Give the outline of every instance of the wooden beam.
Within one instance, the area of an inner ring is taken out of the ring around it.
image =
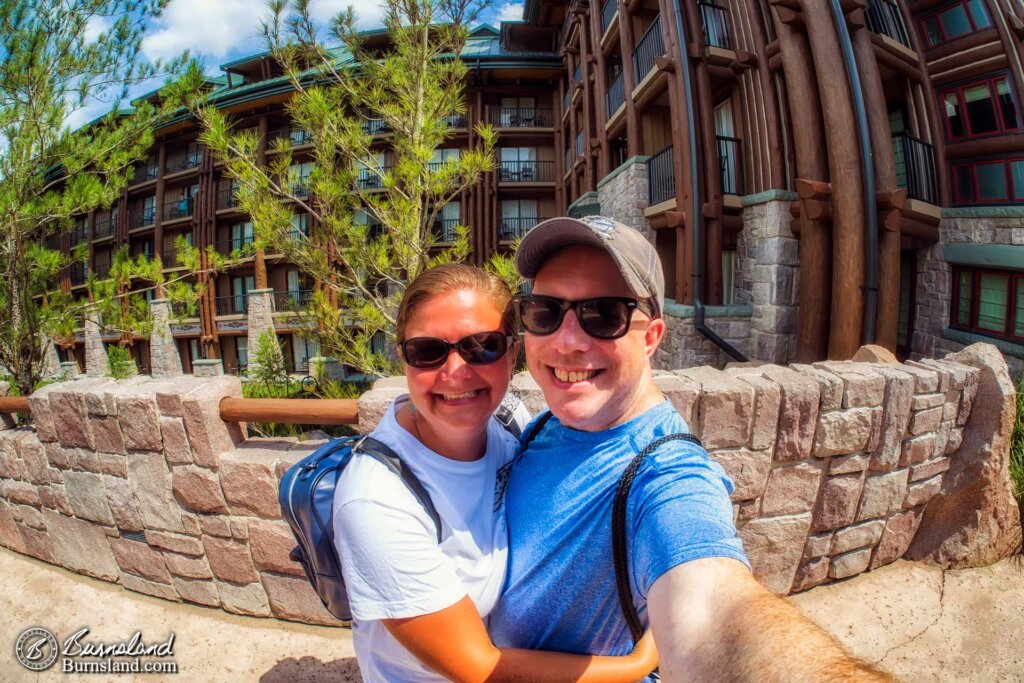
[[[795,183],[798,195],[802,199],[806,199],[825,200],[831,197],[832,191],[831,183],[827,181],[796,178]]]
[[[251,422],[295,424],[351,425],[358,423],[358,402],[354,399],[249,399],[233,397],[226,397],[221,400],[219,407],[220,419],[230,422]]]
[[[650,218],[651,227],[654,229],[676,228],[684,225],[685,215],[684,211],[674,210],[670,210],[656,215]]]

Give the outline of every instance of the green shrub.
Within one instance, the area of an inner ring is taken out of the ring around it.
[[[249,362],[249,375],[258,382],[268,383],[287,376],[287,371],[284,363],[282,351],[276,335],[273,330],[268,328],[257,337],[256,348]]]
[[[286,377],[279,377],[265,381],[251,380],[243,383],[243,398],[301,398],[324,399],[354,399],[369,389],[370,385],[366,383],[355,383],[332,380],[325,380],[304,384],[294,379],[290,380]],[[302,438],[307,432],[318,429],[333,437],[356,434],[354,426],[336,425],[261,423],[249,423],[249,436],[274,437],[291,437]]]
[[[1017,384],[1016,403],[1016,418],[1011,437],[1010,462],[1010,473],[1018,502],[1024,516],[1024,374]]]
[[[135,362],[130,352],[127,348],[115,344],[109,346],[107,350],[108,364],[108,372],[109,376],[115,379],[123,379],[134,376],[136,372]]]

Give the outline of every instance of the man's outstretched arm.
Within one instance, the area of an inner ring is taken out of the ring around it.
[[[648,593],[648,611],[652,628],[661,657],[660,673],[664,681],[783,681],[787,682],[820,681],[890,681],[891,677],[853,659],[827,634],[803,616],[788,602],[771,594],[758,583],[742,563],[728,558],[708,558],[685,563],[670,570],[656,580]]]

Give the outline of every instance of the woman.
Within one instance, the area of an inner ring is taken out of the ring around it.
[[[425,272],[408,285],[395,323],[399,350],[410,392],[396,400],[371,436],[395,450],[428,491],[442,521],[441,545],[430,517],[398,477],[371,457],[356,455],[339,479],[334,501],[335,534],[354,618],[354,642],[364,681],[402,681],[634,681],[643,678],[656,664],[656,652],[649,634],[628,657],[604,657],[494,648],[483,622],[499,596],[505,577],[507,538],[503,509],[495,495],[497,470],[514,457],[518,443],[492,416],[510,384],[518,349],[508,314],[511,292],[502,279],[464,264],[447,264]]]

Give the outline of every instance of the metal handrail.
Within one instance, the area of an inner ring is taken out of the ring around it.
[[[601,23],[602,33],[606,32],[611,24],[614,17],[618,10],[617,0],[605,0],[605,1],[602,7],[601,18]]]
[[[174,220],[190,216],[192,215],[194,202],[193,197],[191,195],[167,200],[164,204],[164,211],[163,220]]]
[[[675,172],[673,160],[674,154],[674,147],[670,145],[650,157],[647,162],[649,193],[649,202],[652,206],[676,197],[675,180]]]
[[[499,168],[501,182],[521,183],[536,182],[554,182],[554,161],[538,161],[528,160],[526,161],[502,161]]]
[[[540,222],[547,218],[535,217],[504,217],[500,219],[499,237],[500,241],[512,241],[524,237],[528,231],[534,227]]]
[[[201,166],[204,150],[203,146],[197,143],[190,143],[182,150],[176,151],[168,155],[165,166],[167,173],[174,173]]]
[[[865,18],[868,29],[874,33],[887,36],[910,48],[911,44],[909,37],[899,6],[892,0],[868,0],[865,12]]]
[[[742,142],[740,139],[726,136],[716,136],[716,141],[721,179],[721,190],[723,194],[730,194],[739,195],[743,194],[742,175],[742,163],[741,146]]]
[[[609,120],[613,115],[625,101],[624,79],[621,71],[615,78],[609,86],[606,95],[606,115]]]
[[[148,207],[134,207],[129,216],[129,228],[133,229],[151,225],[155,222],[156,210],[155,204]]]
[[[633,52],[633,63],[635,82],[640,84],[644,77],[655,65],[656,58],[665,55],[664,41],[661,28],[661,17],[658,15],[638,42]]]
[[[551,127],[553,110],[549,107],[498,107],[491,110],[491,124],[503,128],[546,127]]]
[[[312,299],[313,290],[309,289],[291,290],[277,291],[273,292],[274,308],[277,311],[294,311],[299,310],[307,305]]]
[[[897,185],[906,188],[908,198],[920,200],[932,204],[938,204],[938,190],[934,148],[931,144],[905,133],[897,133],[892,136],[895,172]]]
[[[221,316],[226,315],[245,314],[248,310],[248,294],[239,294],[220,297],[214,299],[216,315]]]

